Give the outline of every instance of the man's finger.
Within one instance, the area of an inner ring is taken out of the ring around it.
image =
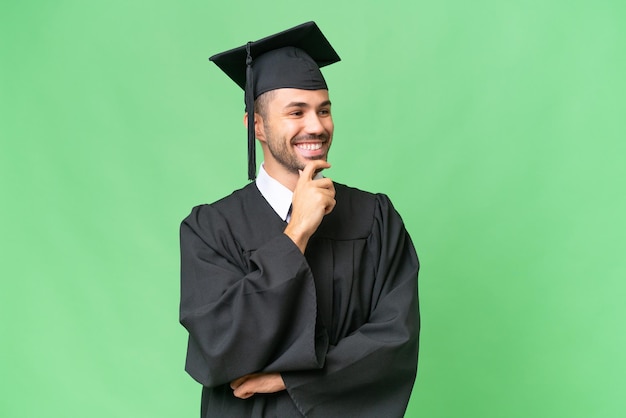
[[[248,391],[250,390],[246,390],[245,386],[242,385],[233,391],[233,395],[241,399],[246,399],[252,396],[255,393]]]
[[[247,380],[249,379],[249,375],[246,375],[234,380],[230,384],[231,389],[235,390],[236,389],[240,386]]]
[[[334,194],[334,185],[333,181],[329,178],[324,177],[319,179],[313,180],[315,183],[316,187],[326,189],[333,192]]]
[[[322,160],[313,160],[306,164],[305,168],[302,170],[300,170],[300,178],[303,178],[307,180],[312,180],[318,172],[324,169],[331,168],[330,164],[326,161]]]

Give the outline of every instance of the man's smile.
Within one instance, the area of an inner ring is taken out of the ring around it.
[[[300,149],[308,151],[312,151],[321,149],[324,143],[318,142],[314,143],[299,143],[294,145]]]

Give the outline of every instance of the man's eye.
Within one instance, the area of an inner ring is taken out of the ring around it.
[[[330,109],[323,109],[319,111],[319,114],[322,115],[330,115]]]
[[[290,115],[293,116],[301,116],[302,114],[302,112],[300,111],[293,111],[295,112],[291,112]]]

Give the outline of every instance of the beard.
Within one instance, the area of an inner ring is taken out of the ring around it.
[[[322,140],[328,143],[329,139],[329,135],[325,134],[317,135],[302,135],[294,137],[288,143],[284,138],[276,137],[266,125],[265,130],[266,143],[270,152],[276,161],[289,171],[296,174],[305,168],[306,162],[299,160],[298,155],[294,151],[292,145],[294,142],[308,140]],[[327,152],[326,154],[314,157],[307,158],[308,160],[327,159]]]

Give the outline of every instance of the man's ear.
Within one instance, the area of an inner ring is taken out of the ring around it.
[[[255,135],[256,139],[260,140],[261,141],[265,141],[264,130],[264,124],[263,119],[261,115],[257,113],[254,114]],[[248,122],[248,114],[247,111],[244,115],[243,122],[245,127],[247,128]]]

